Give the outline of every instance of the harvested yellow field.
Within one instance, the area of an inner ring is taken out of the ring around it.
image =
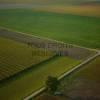
[[[39,63],[45,60],[50,58],[53,54],[51,52],[47,51],[37,48],[33,47],[29,47],[29,46],[23,43],[21,43],[8,39],[0,37],[0,80],[7,78],[13,75],[26,69],[33,66],[34,65]],[[43,54],[47,54],[45,57],[45,55],[43,56]],[[38,54],[41,53],[42,55]]]
[[[100,17],[100,13],[99,12],[100,6],[98,5],[83,5],[81,6],[47,6],[38,8],[34,8],[34,10],[46,11],[51,12],[61,13],[65,13],[77,15],[89,16],[93,16]]]

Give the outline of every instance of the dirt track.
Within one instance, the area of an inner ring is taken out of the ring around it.
[[[72,45],[61,43],[59,41],[59,43],[55,41],[50,40],[41,38],[42,37],[37,37],[33,35],[34,36],[30,35],[29,35],[25,33],[26,34],[21,34],[21,32],[19,33],[20,32],[8,31],[10,30],[0,28],[0,36],[6,38],[8,38],[14,40],[18,42],[25,43],[30,46],[35,46],[39,48],[42,48],[53,51],[57,53],[59,54],[57,55],[63,56],[61,55],[65,56],[69,56],[80,60],[84,60],[93,55],[94,55],[95,52],[94,51],[90,51],[90,50],[84,48],[78,47]]]

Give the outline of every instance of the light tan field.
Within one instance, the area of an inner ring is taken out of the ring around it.
[[[99,14],[100,8],[100,6],[98,5],[84,5],[80,6],[46,6],[38,8],[34,8],[34,10],[46,11],[51,12],[61,13],[65,13],[77,15],[89,16],[93,16],[100,17],[100,12]]]
[[[35,2],[37,4],[43,4],[48,3],[48,0],[0,0],[1,3],[5,4],[10,3],[10,4],[14,3],[21,4],[33,4],[34,6]]]

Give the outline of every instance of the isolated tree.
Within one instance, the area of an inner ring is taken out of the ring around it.
[[[58,88],[59,82],[57,78],[56,77],[48,76],[47,80],[46,81],[46,87],[49,93],[54,94]]]

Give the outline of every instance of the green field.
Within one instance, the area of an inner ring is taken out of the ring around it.
[[[3,4],[33,4],[33,6],[36,5],[55,5],[53,4],[57,5],[57,4],[61,5],[62,3],[62,5],[69,4],[76,4],[81,3],[86,0],[80,0],[82,1],[78,0],[16,0],[18,1],[14,0],[0,0],[0,3]],[[92,0],[90,0],[90,1],[91,1]]]
[[[34,47],[33,48],[27,45],[28,44],[21,43],[8,39],[0,37],[0,80],[1,80],[13,75],[14,74],[15,74],[32,66],[33,65],[38,64],[38,63],[50,58],[51,57],[55,54],[51,53],[53,52],[45,51],[44,50]],[[41,55],[35,54],[36,52],[34,51],[37,51],[37,53],[40,52],[43,54]]]
[[[28,71],[27,71],[19,76],[17,76],[13,79],[9,80],[4,84],[0,84],[0,99],[3,100],[20,100],[24,97],[40,88],[40,87],[44,86],[44,83],[46,79],[49,75],[57,76],[57,77],[61,75],[63,73],[69,70],[75,66],[76,65],[80,63],[80,61],[67,57],[55,57],[55,58],[49,61],[36,66],[36,67]]]
[[[62,41],[69,43],[75,44],[87,47],[96,48],[100,48],[100,33],[100,18],[92,17],[81,16],[68,14],[62,14],[46,12],[39,11],[35,11],[31,9],[30,10],[22,9],[14,9],[12,10],[0,10],[0,26],[1,26],[15,30],[28,33],[31,34],[39,36],[46,37]]]

